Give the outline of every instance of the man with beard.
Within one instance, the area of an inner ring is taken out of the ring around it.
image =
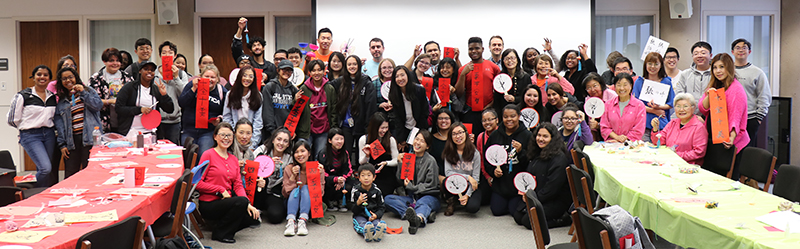
[[[364,73],[372,79],[374,80],[379,74],[379,64],[383,57],[383,53],[385,48],[382,39],[376,37],[370,40],[369,45],[369,51],[372,56],[373,60],[366,60],[363,67]]]
[[[441,59],[441,49],[438,43],[434,41],[429,41],[423,46],[424,52],[431,56],[431,66],[429,70],[424,73],[430,75],[434,75],[438,70],[438,64]],[[422,51],[420,49],[421,46],[417,45],[412,56],[404,65],[410,69],[414,69],[414,62],[417,56],[419,56]],[[457,67],[461,67],[461,63],[459,59],[459,49],[454,47],[454,60],[456,61]]]
[[[251,42],[248,44],[250,49],[253,53],[251,64],[252,64],[254,68],[263,69],[263,77],[265,83],[277,76],[277,70],[275,64],[264,59],[263,53],[266,42],[262,37],[253,37]],[[242,40],[242,34],[247,24],[248,19],[241,17],[238,22],[238,29],[233,39],[231,49],[234,60],[238,59],[243,53],[244,55]]]

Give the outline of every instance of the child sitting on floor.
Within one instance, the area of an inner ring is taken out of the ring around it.
[[[363,164],[359,167],[357,176],[360,183],[352,188],[352,193],[351,202],[355,204],[352,208],[353,214],[353,222],[355,231],[359,234],[363,234],[366,242],[372,242],[370,241],[380,242],[387,229],[386,222],[381,220],[385,210],[383,197],[381,191],[373,182],[375,178],[375,167],[371,164]]]

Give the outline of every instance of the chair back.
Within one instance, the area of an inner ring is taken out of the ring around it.
[[[593,216],[586,209],[578,207],[573,213],[573,220],[575,223],[576,231],[580,248],[620,248],[610,224],[600,218]]]
[[[194,167],[196,163],[197,158],[199,149],[199,145],[195,144],[192,144],[192,145],[188,147],[187,154],[184,158],[184,168],[186,169],[190,169]]]
[[[581,150],[583,150],[585,146],[585,142],[584,144],[583,140],[577,140],[573,142],[573,148],[577,148]]]
[[[179,206],[183,202],[185,206],[185,203],[189,188],[192,184],[192,172],[189,170],[185,170],[180,177],[176,179],[176,183],[171,202],[170,209],[170,213],[175,215],[179,214],[183,214],[182,210],[185,210]],[[186,183],[185,189],[181,189],[182,183]],[[180,210],[182,211],[175,211]]]
[[[797,179],[800,179],[800,166],[786,164],[782,164],[778,169],[778,177],[776,177],[775,182],[773,189],[773,193],[778,196],[782,197],[789,200],[793,202],[800,202],[800,181]]]
[[[701,168],[708,170],[717,174],[731,178],[735,161],[736,151],[736,147],[732,145],[730,149],[725,149],[722,144],[713,144],[709,142],[707,146],[706,154],[704,160],[703,164]]]
[[[570,190],[573,196],[574,207],[581,207],[585,208],[591,212],[594,212],[593,202],[596,198],[593,189],[593,184],[591,176],[585,171],[580,169],[574,165],[567,166],[567,174],[570,185]]]
[[[573,163],[580,168],[578,169],[581,169],[587,172],[592,178],[593,179],[595,175],[593,169],[593,165],[589,157],[586,153],[581,150],[576,150],[576,155],[577,161]]]
[[[23,199],[22,189],[17,187],[7,186],[0,186],[0,207],[6,206],[14,203]]]
[[[193,194],[197,184],[201,181],[205,174],[208,165],[209,165],[210,161],[206,160],[197,166],[193,167],[191,171],[193,175],[191,183],[192,183],[192,186],[190,191],[189,192],[189,197]]]
[[[0,168],[10,169],[12,170],[16,170],[16,166],[14,163],[13,158],[11,154],[8,150],[3,150],[1,151],[0,152]]]
[[[188,137],[183,141],[183,144],[181,144],[184,148],[188,148],[190,145],[194,144],[194,138],[190,136],[186,136]]]
[[[91,231],[78,238],[76,248],[90,248],[84,245],[91,245],[91,247],[100,248],[138,249],[140,248],[144,233],[145,223],[139,216],[133,216],[111,225]],[[84,241],[88,241],[91,243],[84,243]]]
[[[740,167],[740,171],[741,175],[748,177],[756,181],[765,183],[763,191],[767,192],[772,181],[773,172],[777,158],[773,156],[770,152],[761,148],[753,147],[746,147],[739,153],[742,153],[741,160],[742,160],[741,165],[745,165],[744,167]]]
[[[543,206],[540,201],[536,198],[535,190],[530,189],[525,192],[526,211],[529,217],[536,245],[536,248],[544,249],[546,245],[550,244],[550,237]]]

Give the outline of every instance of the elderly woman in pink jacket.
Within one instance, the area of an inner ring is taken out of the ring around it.
[[[712,68],[712,76],[710,80],[706,91],[701,98],[700,112],[708,117],[710,110],[710,102],[707,97],[709,91],[719,89],[725,89],[728,122],[729,140],[722,143],[725,148],[728,149],[735,145],[736,149],[736,158],[732,175],[732,179],[739,179],[739,167],[741,159],[740,151],[749,143],[750,139],[747,130],[747,96],[742,85],[738,81],[735,77],[734,70],[734,65],[731,56],[725,53],[720,53],[713,57],[711,62]],[[713,118],[707,118],[708,123]]]
[[[678,118],[672,120],[665,126],[663,130],[658,131],[659,123],[659,118],[652,118],[651,123],[653,130],[651,137],[657,141],[660,140],[660,144],[673,147],[676,154],[688,163],[698,165],[702,165],[706,150],[708,139],[708,133],[705,125],[701,119],[694,115],[697,103],[692,95],[688,93],[681,93],[676,96],[674,104],[675,111]]]
[[[615,90],[618,95],[605,103],[605,111],[601,117],[600,128],[602,137],[607,141],[612,142],[620,142],[641,140],[645,129],[645,119],[646,115],[644,103],[637,99],[632,97],[631,93],[633,81],[630,75],[626,73],[619,73],[615,79]]]

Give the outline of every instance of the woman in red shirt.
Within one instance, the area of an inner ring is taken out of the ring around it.
[[[212,239],[226,243],[235,243],[234,234],[240,230],[247,227],[260,224],[260,211],[251,205],[247,197],[241,180],[238,159],[231,153],[234,133],[231,124],[223,122],[216,127],[213,136],[216,145],[202,154],[200,161],[210,160],[209,165],[202,180],[198,183],[196,188],[200,193],[200,211],[206,219],[218,220],[212,234]]]

